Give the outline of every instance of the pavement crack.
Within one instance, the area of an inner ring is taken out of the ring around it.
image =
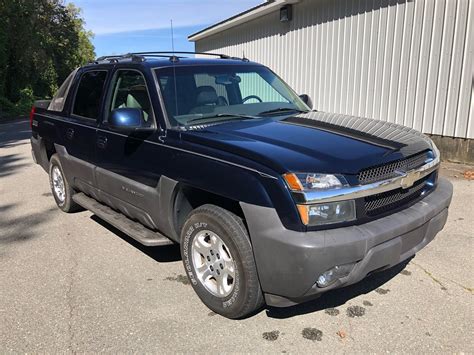
[[[427,269],[420,265],[412,261],[411,264],[412,264],[416,266],[420,269],[427,275],[435,282],[440,285],[442,289],[446,289],[445,285],[436,277],[429,271]],[[474,293],[474,289],[470,287],[465,286],[460,283],[453,280],[447,280],[446,278],[440,277],[442,278],[449,282],[451,282],[462,288],[468,292],[472,294]]]
[[[411,263],[419,268],[427,275],[436,283],[440,285],[441,287],[445,287],[432,273],[422,266],[414,262],[411,262]]]
[[[449,281],[458,286],[462,288],[468,292],[472,294],[474,294],[474,288],[465,286],[458,282],[453,280],[449,280]]]
[[[66,292],[66,299],[68,310],[68,340],[67,349],[74,353],[73,347],[74,337],[75,339],[75,334],[73,326],[73,320],[76,307],[74,300],[73,291],[77,271],[78,263],[76,255],[73,252],[72,257],[72,263],[68,273],[68,286]]]

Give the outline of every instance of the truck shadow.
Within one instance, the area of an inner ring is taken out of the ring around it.
[[[378,289],[401,272],[411,260],[411,258],[386,270],[375,273],[355,284],[325,293],[320,297],[312,301],[285,308],[267,307],[266,312],[267,316],[271,318],[283,319],[315,312],[322,311],[329,308],[335,308],[343,305],[352,299],[361,295],[369,293]],[[386,289],[381,291],[388,292]]]
[[[331,308],[335,308],[345,304],[350,300],[361,295],[369,293],[378,289],[401,272],[412,259],[409,259],[391,268],[372,274],[356,284],[324,293],[322,296],[314,300],[293,306],[284,308],[268,307],[256,311],[255,314],[265,310],[267,316],[271,318],[283,319],[320,311]],[[161,263],[181,261],[180,248],[178,244],[166,246],[154,247],[150,247],[144,246],[113,226],[104,221],[95,215],[91,215],[91,219],[110,231],[154,260]],[[389,291],[382,290],[384,293]]]
[[[178,244],[163,246],[153,247],[145,246],[141,244],[118,229],[101,219],[95,215],[91,215],[91,219],[119,237],[123,240],[131,245],[145,254],[149,257],[160,263],[181,261],[180,248]]]

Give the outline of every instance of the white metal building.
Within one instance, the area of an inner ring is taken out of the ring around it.
[[[224,53],[233,56],[245,57],[269,66],[298,92],[311,95],[316,110],[370,117],[403,124],[433,135],[461,138],[468,155],[473,155],[474,121],[473,83],[474,49],[474,0],[275,0],[266,2],[245,12],[191,35],[189,39],[195,42],[196,51]]]

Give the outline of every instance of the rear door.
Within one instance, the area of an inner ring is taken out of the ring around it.
[[[108,75],[108,71],[104,69],[88,70],[81,73],[79,77],[73,93],[73,98],[70,107],[69,118],[62,128],[64,147],[57,150],[67,166],[65,169],[68,180],[75,187],[96,197],[94,186],[96,186],[94,169],[96,164],[95,151],[95,143],[98,123],[103,113],[103,102],[107,79]]]

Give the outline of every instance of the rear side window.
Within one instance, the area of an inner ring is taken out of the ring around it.
[[[100,110],[101,101],[105,87],[107,72],[105,71],[89,71],[82,75],[76,94],[73,110],[72,114],[79,116],[95,120],[98,118]]]
[[[79,69],[76,69],[69,75],[58,90],[57,92],[51,101],[48,107],[48,110],[52,111],[61,112],[63,111],[65,102],[74,78],[78,70]]]

